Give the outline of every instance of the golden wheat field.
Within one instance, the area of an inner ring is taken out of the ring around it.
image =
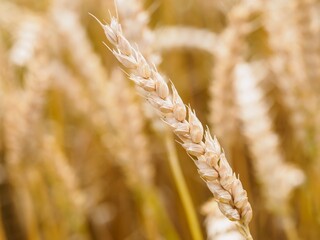
[[[0,240],[190,240],[315,240],[320,239],[320,0],[10,0],[0,0]]]

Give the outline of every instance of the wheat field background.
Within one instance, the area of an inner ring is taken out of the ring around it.
[[[320,239],[320,0],[314,0],[41,0],[0,0],[0,240],[52,240],[63,239],[80,240],[200,239],[218,240],[263,239],[313,240]]]

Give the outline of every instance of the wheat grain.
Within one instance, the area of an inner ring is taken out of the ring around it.
[[[170,92],[169,86],[161,75],[154,67],[150,66],[140,52],[132,46],[122,34],[121,26],[115,18],[112,18],[110,25],[104,25],[100,22],[109,41],[115,48],[112,52],[122,65],[132,71],[129,77],[138,87],[142,89],[144,96],[158,111],[162,120],[170,126],[172,130],[182,141],[182,145],[190,156],[196,157],[195,163],[199,169],[199,173],[218,202],[220,210],[231,220],[238,222],[240,231],[249,239],[253,238],[249,233],[248,225],[252,217],[252,210],[247,198],[246,192],[243,188],[240,180],[236,177],[227,161],[218,141],[216,138],[212,138],[208,130],[204,130],[202,125],[195,113],[189,106],[188,111],[188,121],[187,118],[187,110],[179,95],[172,83]]]

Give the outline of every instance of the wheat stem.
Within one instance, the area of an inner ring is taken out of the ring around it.
[[[167,150],[169,163],[179,195],[181,199],[183,207],[185,211],[190,229],[193,239],[198,240],[203,239],[199,223],[194,206],[192,202],[192,199],[185,180],[183,175],[177,154],[174,144],[173,138],[172,138],[170,133],[166,132],[164,137]]]

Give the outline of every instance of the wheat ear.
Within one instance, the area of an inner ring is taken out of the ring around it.
[[[170,126],[172,130],[182,141],[182,145],[190,156],[196,158],[195,163],[198,168],[199,174],[206,183],[218,203],[220,209],[224,215],[233,221],[237,221],[239,227],[239,231],[248,239],[252,239],[248,225],[252,217],[252,211],[251,206],[248,201],[247,194],[243,188],[241,182],[233,172],[217,139],[211,137],[209,130],[205,131],[201,123],[192,109],[188,106],[188,121],[187,118],[187,109],[173,84],[171,84],[171,93],[168,85],[163,77],[154,67],[150,66],[140,52],[129,43],[122,33],[121,27],[116,18],[112,17],[110,24],[104,25],[98,20],[105,32],[107,38],[114,47],[111,51],[122,65],[126,68],[131,70],[129,77],[141,90],[142,94],[146,99],[159,113],[162,120]]]

